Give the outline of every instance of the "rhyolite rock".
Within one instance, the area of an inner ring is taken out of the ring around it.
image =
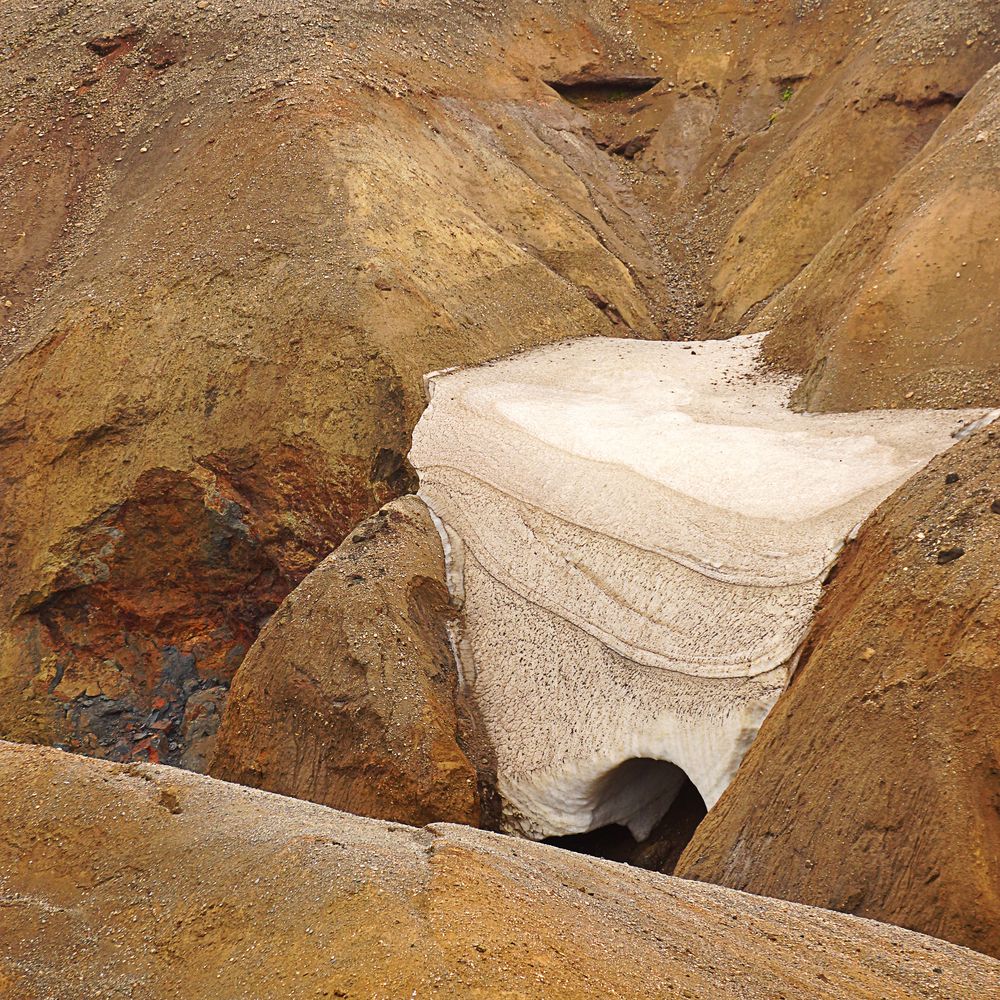
[[[327,3],[256,0],[224,17],[214,6],[107,3],[69,9],[50,1],[0,9],[0,103],[8,110],[0,152],[5,254],[0,255],[1,302],[0,369],[0,736],[57,744],[103,757],[197,764],[206,756],[190,744],[188,699],[229,684],[260,629],[285,596],[365,517],[414,484],[403,459],[422,403],[422,376],[429,369],[483,360],[522,347],[587,333],[659,335],[643,286],[650,273],[648,242],[622,206],[626,193],[606,153],[584,140],[585,122],[541,82],[522,81],[509,66],[527,9],[503,9],[485,22],[475,4],[399,13],[363,0],[333,20]],[[447,43],[447,68],[418,47],[415,21],[438,40],[454,30],[463,44]],[[575,26],[562,59],[574,67],[594,46]],[[519,101],[501,143],[491,102]],[[552,99],[525,103],[544,89]]]
[[[418,824],[446,821],[479,826],[497,822],[492,757],[474,706],[461,686],[452,649],[452,631],[459,614],[448,594],[441,540],[424,503],[411,495],[390,503],[361,525],[288,596],[248,653],[231,690],[210,771],[213,776],[320,803],[358,814]]]
[[[1000,67],[995,67],[977,82],[920,153],[889,185],[865,206],[755,320],[755,329],[774,330],[764,346],[767,357],[776,365],[806,374],[795,396],[796,406],[825,412],[880,407],[916,407],[950,402],[995,407],[1000,401],[1000,355],[995,334],[1000,323],[1000,243]]]

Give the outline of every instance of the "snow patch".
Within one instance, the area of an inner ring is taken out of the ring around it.
[[[414,432],[410,459],[420,476],[420,496],[431,509],[445,548],[449,586],[463,608],[462,673],[472,689],[495,747],[507,829],[535,837],[579,833],[616,821],[643,837],[666,811],[687,773],[710,808],[721,795],[788,678],[828,570],[849,533],[893,490],[953,441],[953,432],[983,411],[889,411],[826,415],[793,413],[786,405],[794,383],[764,373],[759,356],[762,335],[688,345],[598,338],[553,345],[480,367],[428,375],[429,406]]]

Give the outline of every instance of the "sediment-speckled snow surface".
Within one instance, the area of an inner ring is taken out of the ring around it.
[[[428,376],[429,406],[415,431],[410,458],[420,475],[420,494],[439,520],[449,553],[451,587],[464,604],[464,628],[458,646],[465,683],[473,689],[496,749],[507,826],[533,837],[578,832],[621,821],[643,838],[669,805],[684,775],[664,764],[636,763],[634,758],[673,763],[690,777],[710,807],[721,794],[788,677],[791,661],[809,623],[824,575],[849,532],[888,494],[952,441],[950,434],[978,413],[949,411],[887,411],[831,415],[797,415],[785,407],[792,384],[759,371],[759,336],[688,345],[597,338],[559,344],[472,369]]]

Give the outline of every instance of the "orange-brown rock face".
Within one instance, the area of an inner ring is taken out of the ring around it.
[[[390,825],[148,764],[113,765],[37,747],[0,745],[0,996],[7,1000],[76,1000],[80,997],[276,998],[541,997],[557,1000],[595,996],[768,1000],[777,996],[849,1000],[993,996],[1000,964],[984,956],[893,927],[644,872],[466,828],[442,825],[419,829]]]
[[[741,329],[852,221],[853,215],[904,171],[983,74],[1000,58],[1000,10],[989,0],[964,0],[944,6],[935,0],[896,0],[888,4],[856,0],[839,3],[675,1],[630,3],[629,12],[646,75],[661,82],[637,96],[620,85],[604,88],[603,96],[579,92],[598,139],[624,165],[638,198],[662,220],[662,244],[671,287],[672,322],[701,336],[724,336]],[[938,391],[937,405],[964,405],[953,384]],[[873,386],[864,387],[871,405],[881,405]],[[816,324],[830,321],[822,310],[816,310]],[[967,358],[967,378],[977,368]],[[823,294],[826,275],[814,285]]]
[[[649,248],[624,207],[629,195],[576,116],[539,82],[519,79],[500,57],[535,5],[511,5],[499,19],[443,6],[406,18],[378,3],[349,5],[333,19],[326,4],[250,4],[234,17],[222,6],[134,9],[112,1],[73,11],[50,2],[7,5],[0,15],[0,34],[11,53],[0,65],[6,137],[0,184],[14,209],[0,223],[10,239],[0,266],[4,315],[0,377],[0,735],[53,743],[116,759],[144,758],[203,766],[227,684],[258,631],[286,594],[365,516],[413,484],[402,456],[423,402],[421,376],[430,369],[483,360],[525,346],[585,333],[658,335],[649,303]],[[559,58],[572,66],[593,43],[584,29]]]
[[[489,754],[473,709],[460,692],[447,626],[456,615],[448,594],[441,540],[424,504],[412,496],[391,503],[362,524],[285,600],[245,659],[232,689],[210,771],[213,776],[369,816],[418,824],[447,821],[477,826],[494,822]]]
[[[1000,554],[1000,433],[983,430],[933,463],[879,508],[844,554],[808,638],[797,674],[761,729],[732,785],[700,826],[675,870],[679,874],[770,896],[792,899],[906,926],[995,955],[1000,954],[1000,664],[995,643],[1000,629],[1000,597],[995,570]]]
[[[32,605],[6,639],[9,658],[26,649],[38,669],[24,698],[5,675],[0,686],[9,710],[20,711],[19,725],[30,726],[34,704],[52,694],[64,708],[68,742],[87,752],[118,757],[141,755],[201,768],[229,681],[265,616],[276,608],[288,585],[288,573],[249,533],[240,504],[215,489],[215,483],[156,469],[139,478],[131,496],[81,531],[76,559],[63,569],[51,597]]]
[[[811,410],[839,411],[873,407],[932,406],[946,400],[955,405],[995,405],[1000,399],[1000,297],[1000,116],[1000,71],[994,69],[974,88],[938,130],[923,152],[840,233],[756,320],[758,328],[774,330],[764,349],[775,363],[806,374],[796,394],[796,404]]]
[[[434,2],[402,12],[375,0],[271,2],[184,7],[105,0],[82,8],[50,0],[0,10],[0,103],[4,124],[0,152],[0,396],[0,734],[124,759],[150,758],[203,766],[226,688],[247,647],[279,602],[361,519],[413,485],[404,457],[428,370],[479,362],[563,337],[721,335],[746,328],[787,287],[789,304],[774,312],[778,363],[810,374],[801,400],[806,406],[965,405],[988,396],[992,270],[976,268],[991,210],[972,219],[977,180],[914,188],[903,174],[967,148],[976,82],[997,59],[1000,11],[992,0],[815,3],[649,2]],[[883,190],[898,212],[871,215],[872,248],[886,231],[903,249],[950,217],[933,252],[939,278],[961,257],[962,295],[946,298],[903,279],[915,266],[900,262],[895,286],[878,278],[881,249],[857,273],[823,261]],[[991,127],[963,164],[977,177],[995,144]],[[936,207],[915,229],[903,221],[928,190]],[[883,365],[897,374],[889,390],[869,375]],[[869,289],[853,314],[844,296],[857,286]]]

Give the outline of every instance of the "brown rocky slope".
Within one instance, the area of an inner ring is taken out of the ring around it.
[[[772,361],[806,375],[794,397],[798,405],[811,410],[837,411],[882,406],[934,406],[943,398],[965,398],[982,406],[1000,403],[1000,296],[1000,67],[993,68],[945,121],[918,157],[862,209],[755,321],[759,329],[774,329],[764,348]]]
[[[580,335],[721,336],[742,328],[912,162],[997,58],[1000,11],[992,0],[892,0],[632,2],[438,0],[403,10],[372,0],[175,5],[107,0],[85,6],[15,0],[0,10],[0,196],[11,208],[0,221],[0,571],[0,734],[122,759],[156,759],[203,768],[229,684],[258,631],[294,586],[364,517],[414,484],[403,457],[423,402],[420,381],[426,370],[475,362],[556,339]],[[858,377],[850,406],[980,403],[993,389],[976,347],[950,347],[956,325],[980,315],[993,294],[986,280],[969,286],[954,325],[935,325],[936,297],[908,311],[868,353],[834,340],[840,383],[885,357],[893,361],[891,388]],[[815,295],[818,309],[775,314],[776,338],[825,327],[842,305]],[[908,398],[945,344],[949,374]],[[816,357],[798,347],[775,358],[796,371],[811,368]],[[914,328],[929,347],[898,351],[894,331]]]
[[[79,998],[267,998],[540,997],[554,998],[609,997],[856,1000],[994,996],[1000,965],[984,956],[896,928],[635,870],[461,827],[408,828],[381,823],[163,767],[91,761],[50,749],[0,744],[0,997],[11,1000],[75,1000]]]
[[[457,688],[457,672],[449,638],[449,624],[458,614],[448,595],[442,545],[426,506],[413,496],[392,502],[362,524],[288,597],[262,632],[243,663],[232,688],[209,772],[215,777],[329,805],[352,813],[420,825],[444,821],[480,826],[494,823],[492,757],[471,703]]]
[[[894,923],[1000,956],[1000,667],[996,642],[1000,629],[1000,594],[996,573],[1000,548],[1000,433],[990,428],[938,458],[879,508],[842,556],[809,635],[794,679],[766,720],[731,786],[699,827],[676,868],[676,874]]]
[[[574,110],[556,99],[512,117],[504,96],[530,88],[496,60],[496,44],[518,32],[526,4],[489,16],[476,3],[431,5],[402,17],[378,3],[285,4],[256,0],[233,17],[221,6],[103,3],[70,12],[56,3],[6,5],[0,19],[5,118],[20,141],[6,150],[2,183],[19,220],[3,278],[10,290],[5,345],[10,362],[0,376],[0,445],[3,582],[0,591],[0,733],[16,739],[61,743],[94,754],[201,764],[225,688],[262,624],[294,585],[363,517],[412,484],[403,458],[422,400],[423,373],[570,335],[658,332],[639,287],[648,268],[644,240],[619,202],[627,195],[603,153],[581,140]],[[584,30],[564,58],[578,65]]]
[[[656,214],[671,294],[672,315],[681,327],[714,337],[740,330],[832,240],[851,224],[854,215],[905,171],[985,73],[1000,59],[1000,11],[993,3],[970,0],[945,5],[937,0],[894,0],[890,3],[838,2],[716,3],[704,0],[674,0],[670,3],[631,3],[622,17],[628,19],[647,70],[662,80],[633,99],[607,88],[616,99],[602,102],[583,92],[583,104],[598,140],[626,163],[635,194]],[[983,391],[973,358],[964,359],[970,386],[938,387],[937,401],[970,402]],[[875,386],[866,385],[870,405],[884,405]],[[924,371],[927,359],[916,355],[909,364],[913,373]],[[812,314],[818,325],[828,320],[826,303]],[[826,276],[816,277],[815,290],[822,296]],[[975,289],[979,306],[990,300]]]

